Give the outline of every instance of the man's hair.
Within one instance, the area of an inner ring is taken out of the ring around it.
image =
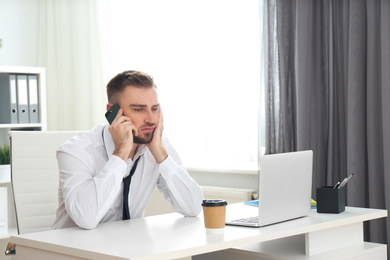
[[[129,70],[118,74],[108,82],[106,89],[107,91],[108,102],[112,104],[116,103],[118,101],[118,97],[123,91],[127,86],[131,86],[143,88],[157,88],[151,76],[145,73],[139,71]]]

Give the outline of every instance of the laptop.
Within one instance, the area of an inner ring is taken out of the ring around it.
[[[228,207],[232,214],[226,215],[232,218],[226,220],[226,225],[235,225],[255,227],[260,227],[298,218],[309,215],[311,208],[312,172],[313,159],[313,151],[303,151],[260,156],[259,191],[258,207],[249,206],[244,204],[230,205]]]

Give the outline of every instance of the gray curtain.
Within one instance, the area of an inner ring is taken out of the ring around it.
[[[324,1],[306,0],[266,0],[267,49],[268,59],[266,93],[266,154],[310,149],[314,151],[313,198],[317,197],[315,188],[326,185],[333,185],[351,173],[356,174],[347,185],[347,206],[353,206],[388,209],[390,205],[390,0],[328,0]],[[389,218],[370,222],[365,227],[365,237],[368,241],[387,243],[390,233]]]

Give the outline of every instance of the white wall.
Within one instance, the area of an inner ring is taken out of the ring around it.
[[[0,50],[0,65],[25,66],[39,66],[38,55],[37,56],[38,48],[39,13],[39,0],[0,0],[0,37],[3,41],[3,46]]]
[[[188,169],[189,172],[194,179],[202,186],[208,186],[225,187],[239,189],[249,189],[258,190],[258,176],[257,172],[253,171],[254,172],[246,171],[236,171],[220,170],[222,171]]]
[[[39,0],[0,0],[0,36],[3,40],[3,46],[0,50],[0,65],[25,66],[42,66],[38,58],[38,46],[39,40],[38,36],[39,28]],[[257,189],[257,173],[241,173],[235,172],[227,173],[223,171],[204,171],[190,170],[191,175],[195,178],[200,185],[211,186],[216,186],[251,189]]]
[[[38,49],[39,9],[39,0],[0,0],[0,37],[2,40],[2,47],[0,50],[0,65],[25,66],[39,66],[38,57],[37,53]],[[7,143],[8,139],[6,133],[8,129],[0,129],[0,145]]]

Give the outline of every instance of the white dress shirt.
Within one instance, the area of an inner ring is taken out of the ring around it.
[[[98,223],[122,220],[123,208],[123,178],[128,176],[135,160],[141,156],[131,182],[129,196],[129,209],[131,218],[138,218],[143,217],[145,208],[156,186],[171,203],[174,209],[185,216],[197,216],[201,211],[201,205],[203,196],[201,188],[191,177],[183,166],[177,152],[163,135],[162,142],[169,156],[161,163],[157,163],[146,145],[139,145],[134,160],[128,158],[127,163],[113,153],[115,146],[107,125],[102,125],[71,138],[62,145],[57,152],[57,158],[60,172],[58,197],[59,205],[53,227],[54,229],[78,226],[85,229],[94,229]]]

